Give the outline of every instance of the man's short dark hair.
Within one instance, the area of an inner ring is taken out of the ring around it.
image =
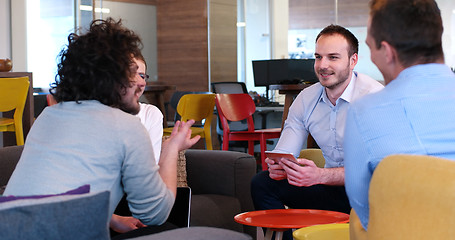
[[[442,40],[443,26],[439,8],[434,0],[372,0],[370,3],[370,27],[368,31],[375,41],[376,48],[380,48],[382,40],[387,42],[397,50],[399,60],[406,68],[417,63],[421,64],[434,62],[444,57],[442,46]]]
[[[358,40],[354,35],[354,34],[342,26],[336,25],[331,24],[323,29],[318,35],[316,38],[316,43],[320,37],[324,35],[331,35],[338,34],[344,37],[347,41],[349,46],[348,53],[349,57],[350,57],[355,53],[359,54],[358,53],[358,48],[359,44]]]
[[[121,21],[114,21],[111,17],[106,20],[94,20],[91,24],[89,30],[85,34],[79,35],[73,33],[68,36],[68,46],[59,53],[60,61],[58,65],[58,73],[55,81],[51,86],[51,92],[54,96],[57,102],[66,101],[97,100],[102,103],[109,106],[120,106],[122,92],[130,85],[131,74],[135,74],[135,70],[131,69],[133,62],[133,57],[140,56],[142,45],[140,37],[130,30],[122,26]]]

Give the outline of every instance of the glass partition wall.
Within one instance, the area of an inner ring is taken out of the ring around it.
[[[93,19],[104,19],[111,17],[117,20],[121,18],[124,25],[137,33],[141,38],[143,42],[143,47],[142,52],[147,62],[148,69],[148,73],[151,77],[151,81],[156,81],[157,77],[156,22],[156,6],[150,4],[136,3],[129,3],[132,1],[80,0],[25,0],[26,16],[26,67],[23,71],[33,72],[34,84],[35,91],[42,91],[46,92],[50,85],[55,79],[57,69],[58,55],[67,43],[67,38],[70,33],[75,32],[82,32],[86,30]]]
[[[94,0],[95,11],[94,16],[95,19],[104,19],[111,17],[116,20],[121,19],[124,26],[132,30],[141,37],[143,45],[142,53],[147,63],[147,72],[150,77],[150,81],[158,81],[157,60],[157,22],[156,15],[157,17],[156,6],[146,1],[121,1],[117,0],[113,1],[103,0]]]
[[[105,18],[109,16],[116,18],[122,17],[125,25],[140,34],[144,43],[143,51],[147,61],[149,74],[153,82],[157,77],[156,6],[145,1],[95,0],[10,0],[11,10],[11,55],[5,57],[13,57],[13,71],[21,71],[34,72],[34,87],[47,89],[55,77],[56,70],[57,56],[66,43],[68,34],[85,27],[95,18]],[[251,60],[273,59],[272,47],[277,38],[271,30],[271,23],[283,19],[289,19],[289,27],[287,36],[278,36],[280,41],[288,44],[288,53],[274,54],[286,58],[312,58],[314,51],[314,41],[317,34],[323,27],[331,23],[343,25],[352,31],[358,37],[360,44],[359,62],[355,70],[371,75],[378,80],[382,80],[382,76],[374,65],[370,62],[369,50],[364,42],[366,35],[366,23],[368,15],[368,0],[238,0],[239,11],[238,38],[239,55],[238,66],[238,81],[245,82],[249,89],[261,92],[263,87],[254,88]],[[443,44],[446,64],[455,68],[455,2],[451,0],[437,0],[442,15],[444,27]],[[272,2],[289,5],[289,13],[281,14],[277,16],[270,15]]]
[[[356,71],[366,74],[377,80],[383,80],[382,76],[370,59],[370,53],[365,41],[367,30],[366,26],[369,12],[368,0],[345,0],[341,1],[337,0],[289,0],[289,28],[288,37],[289,57],[298,59],[305,58],[314,58],[315,44],[315,40],[318,33],[325,27],[331,24],[335,24],[343,26],[350,30],[359,39],[359,61],[355,68]]]
[[[326,26],[330,24],[342,25],[352,31],[359,41],[359,60],[355,70],[366,74],[381,82],[384,78],[375,65],[371,62],[369,49],[365,43],[367,31],[366,27],[369,13],[369,0],[238,0],[238,36],[239,57],[238,64],[238,81],[245,82],[249,90],[255,91],[265,96],[265,87],[255,87],[252,66],[252,60],[261,60],[283,58],[292,58],[297,59],[314,58],[315,40],[318,33]],[[455,0],[436,0],[440,8],[444,26],[443,41],[443,46],[446,64],[455,69]],[[287,42],[288,52],[273,54],[272,49],[279,42]],[[273,30],[272,24],[278,23],[281,28],[288,27],[288,34],[276,35]],[[288,12],[280,12],[274,15],[272,7],[278,4],[288,4]],[[283,19],[289,21],[287,27]],[[275,96],[272,91],[271,96]]]
[[[34,84],[33,88],[45,90],[49,88],[49,84],[54,81],[57,68],[58,55],[61,50],[67,43],[67,38],[70,33],[75,32],[78,26],[83,26],[82,23],[90,22],[92,18],[91,11],[88,15],[85,10],[80,11],[80,6],[92,6],[92,1],[88,0],[77,1],[71,0],[26,0],[26,37],[26,46],[27,52],[26,54],[27,72],[33,72]]]

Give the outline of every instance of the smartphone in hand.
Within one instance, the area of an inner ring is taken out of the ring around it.
[[[298,162],[297,160],[292,153],[282,153],[270,151],[265,151],[266,157],[273,160],[277,163],[279,163],[281,158],[284,158],[293,161],[298,164]]]
[[[304,164],[299,163],[292,153],[282,153],[269,151],[265,151],[266,157],[275,161],[275,163],[279,163],[281,158],[284,158],[294,162],[300,166],[307,166]]]

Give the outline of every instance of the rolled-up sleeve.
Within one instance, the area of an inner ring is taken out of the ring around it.
[[[133,142],[129,144],[129,148],[126,152],[125,160],[122,167],[122,182],[125,193],[126,191],[128,204],[133,216],[139,219],[146,225],[159,225],[166,222],[175,200],[175,196],[167,187],[163,181],[159,173],[159,167],[155,162],[154,156],[150,146],[150,140],[147,135],[142,133],[141,139],[147,139],[141,143]]]

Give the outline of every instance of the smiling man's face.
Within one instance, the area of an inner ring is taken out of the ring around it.
[[[323,35],[316,41],[315,60],[315,64],[314,66],[315,72],[321,84],[325,87],[329,89],[335,88],[351,78],[352,72],[356,64],[356,60],[357,54],[355,53],[349,58],[348,50],[349,46],[347,41],[341,34],[333,34],[331,35]]]

